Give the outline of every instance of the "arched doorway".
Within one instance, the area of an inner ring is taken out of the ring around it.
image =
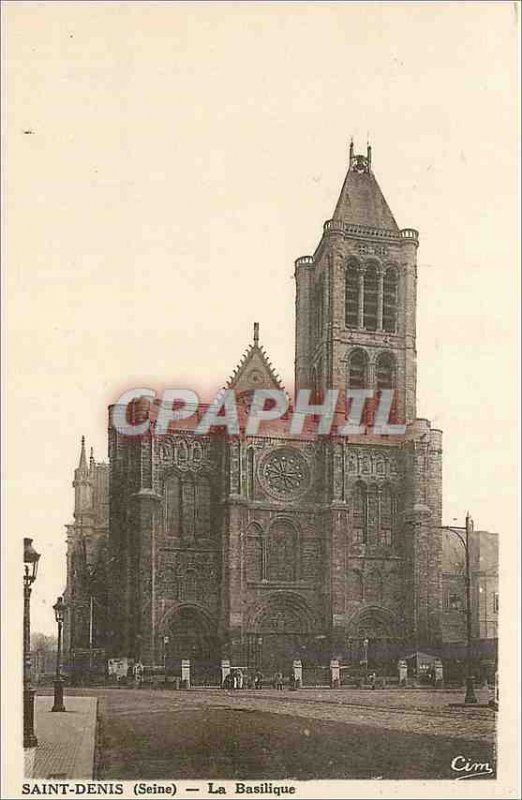
[[[272,596],[257,613],[253,621],[253,630],[247,634],[248,650],[247,656],[248,664],[261,670],[264,674],[268,675],[280,670],[286,674],[290,670],[293,660],[298,658],[307,662],[315,660],[315,641],[314,630],[311,611],[303,599],[289,593],[281,593]]]
[[[191,605],[182,605],[166,619],[163,626],[162,641],[163,658],[167,673],[178,674],[182,659],[190,659],[191,665],[191,679],[193,683],[205,683],[208,677],[219,670],[219,648],[216,633],[216,626],[208,615],[200,609]]]
[[[403,648],[403,631],[398,621],[392,613],[386,609],[378,606],[372,606],[361,610],[350,622],[348,637],[349,661],[357,663],[366,663],[370,667],[393,667]]]

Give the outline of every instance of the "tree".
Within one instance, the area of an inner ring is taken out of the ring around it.
[[[57,646],[57,637],[36,632],[31,634],[31,652],[41,652],[43,653],[56,652]]]

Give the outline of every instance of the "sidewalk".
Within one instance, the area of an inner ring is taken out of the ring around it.
[[[42,779],[89,779],[93,778],[97,708],[97,697],[65,696],[64,701],[67,712],[51,712],[53,700],[51,695],[35,697],[35,732],[39,743],[35,752],[34,768],[32,777]]]

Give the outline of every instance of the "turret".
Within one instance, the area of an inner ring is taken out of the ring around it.
[[[77,519],[82,515],[91,511],[92,501],[92,487],[87,464],[85,445],[85,437],[82,436],[79,462],[74,474],[74,480],[72,484],[75,490],[74,518]]]

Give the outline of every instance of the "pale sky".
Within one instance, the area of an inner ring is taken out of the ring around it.
[[[347,167],[349,137],[354,135],[356,152],[364,152],[370,135],[375,175],[400,227],[420,230],[418,313],[418,413],[444,431],[444,521],[462,524],[468,508],[479,528],[497,531],[511,548],[516,541],[519,264],[518,260],[517,11],[515,3],[330,4],[326,3],[10,2],[3,3],[4,71],[4,240],[8,390],[5,486],[8,506],[4,532],[12,591],[20,592],[22,536],[31,536],[42,557],[33,597],[33,629],[48,633],[56,630],[51,608],[65,581],[65,524],[73,520],[73,477],[82,433],[98,459],[106,459],[106,406],[128,386],[222,386],[251,340],[253,321],[260,321],[262,343],[290,391],[294,380],[294,258],[314,252],[325,220],[331,217]]]

